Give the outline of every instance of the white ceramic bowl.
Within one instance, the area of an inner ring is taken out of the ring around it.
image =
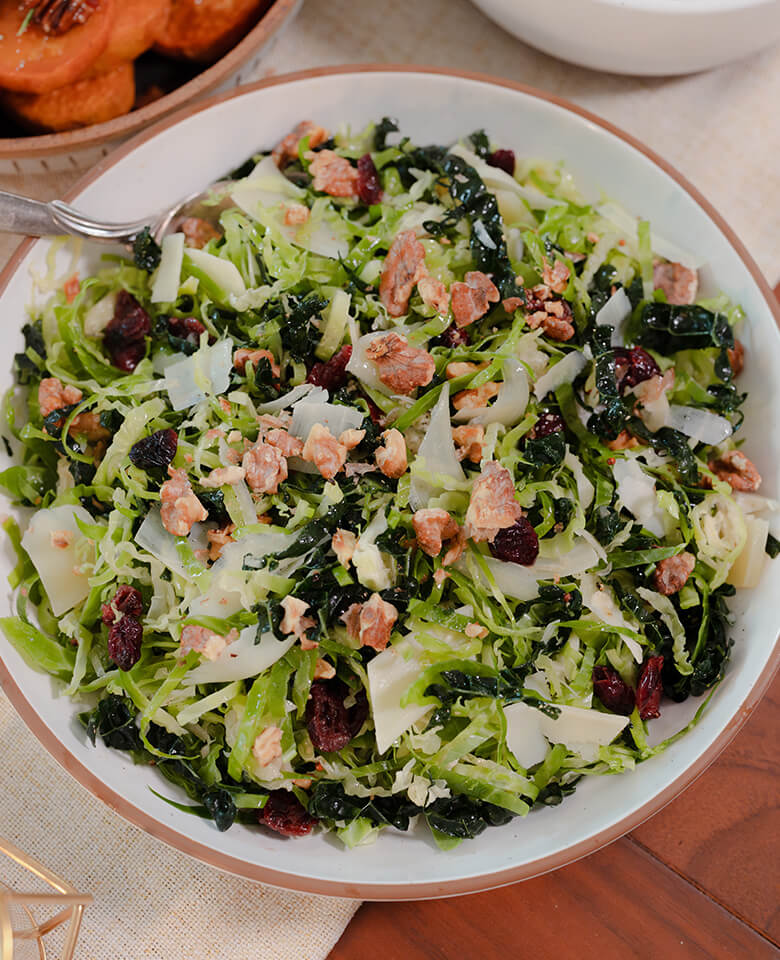
[[[87,212],[117,219],[135,218],[213,181],[258,148],[268,148],[300,118],[311,118],[332,128],[347,119],[355,129],[386,114],[399,117],[403,131],[419,142],[449,142],[481,126],[499,143],[567,163],[588,195],[603,188],[629,209],[652,216],[654,228],[702,256],[720,285],[745,307],[750,321],[742,334],[748,357],[743,385],[751,390],[746,419],[747,448],[764,476],[767,494],[777,494],[780,441],[776,415],[780,385],[780,341],[770,293],[752,261],[717,215],[673,171],[634,142],[582,111],[543,95],[505,83],[440,73],[381,67],[320,71],[269,81],[167,119],[106,159],[68,198]],[[407,898],[465,893],[533,876],[596,850],[658,810],[705,768],[736,731],[769,682],[778,658],[773,653],[778,629],[777,596],[780,591],[780,562],[768,567],[761,586],[737,599],[734,655],[729,671],[699,725],[662,755],[641,765],[634,774],[592,779],[557,808],[547,808],[487,832],[450,853],[440,853],[423,833],[384,832],[375,845],[346,852],[334,838],[318,835],[291,842],[238,824],[222,835],[209,823],[171,808],[149,792],[150,785],[173,797],[177,792],[150,767],[134,767],[119,753],[88,744],[68,700],[54,698],[52,680],[31,670],[5,642],[1,644],[0,680],[20,713],[48,750],[81,782],[125,817],[160,839],[220,868],[257,880],[306,891],[362,898]],[[24,243],[0,279],[0,312],[9,326],[7,350],[18,349],[20,326],[31,298],[30,266],[43,263],[49,242]],[[662,718],[653,724],[658,735],[684,724],[700,700],[678,705],[664,704]],[[99,249],[89,249],[80,267],[83,276],[95,265]],[[0,371],[0,390],[10,385],[10,371]]]
[[[780,40],[780,0],[542,0],[473,0],[476,6],[499,25],[529,44],[558,58],[600,71],[638,75],[661,76],[696,72],[748,57]]]

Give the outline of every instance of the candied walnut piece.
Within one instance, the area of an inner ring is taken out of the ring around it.
[[[455,361],[447,364],[445,372],[447,379],[454,379],[467,374],[474,374],[490,365],[486,362],[478,364],[466,361]]]
[[[393,428],[382,432],[383,445],[376,448],[375,455],[377,465],[383,474],[392,479],[398,479],[404,474],[408,466],[407,453],[404,437],[397,429]]]
[[[317,624],[311,617],[303,616],[309,608],[309,604],[298,598],[287,595],[281,602],[281,606],[284,611],[284,616],[280,625],[281,632],[286,635],[294,634],[300,641],[308,640],[305,633]]]
[[[299,226],[307,222],[310,216],[310,212],[309,208],[302,204],[293,203],[288,205],[285,210],[284,217],[284,223],[288,226]]]
[[[382,382],[397,394],[410,395],[416,388],[430,383],[435,372],[435,360],[426,350],[409,346],[405,337],[392,332],[374,339],[366,346],[366,357],[376,365],[379,378]]]
[[[298,158],[299,143],[301,139],[308,136],[308,147],[313,149],[325,142],[329,137],[328,131],[322,127],[306,120],[301,122],[275,146],[272,152],[272,157],[277,166],[281,168]]]
[[[268,360],[273,377],[278,378],[280,375],[280,369],[272,352],[265,349],[258,349],[240,348],[233,353],[233,367],[244,374],[247,363],[252,365],[256,369],[259,361],[262,359]]]
[[[186,656],[190,651],[194,650],[201,654],[205,659],[212,661],[216,660],[229,644],[237,637],[237,631],[231,631],[226,637],[204,627],[190,624],[183,628],[180,638],[180,653],[182,657]]]
[[[485,435],[485,429],[483,425],[477,424],[475,425],[464,425],[453,428],[452,433],[453,440],[456,446],[456,452],[459,460],[466,459],[473,463],[481,462]]]
[[[277,448],[285,457],[296,456],[301,456],[303,449],[303,442],[298,438],[293,436],[286,430],[278,428],[274,428],[265,436],[265,442],[270,445]]]
[[[362,605],[359,617],[359,637],[361,646],[367,646],[378,651],[384,650],[388,644],[393,627],[398,618],[398,609],[391,603],[384,601],[378,593],[373,593],[367,602]]]
[[[212,240],[221,239],[222,233],[206,220],[198,217],[187,217],[179,224],[179,230],[184,234],[187,246],[198,249],[205,247]]]
[[[310,430],[302,451],[302,458],[308,462],[314,463],[321,475],[326,479],[331,480],[343,467],[347,457],[347,447],[331,434],[328,428],[321,424],[314,424]]]
[[[243,467],[235,465],[225,467],[217,468],[211,471],[208,476],[202,478],[200,482],[203,487],[214,489],[218,488],[224,485],[233,485],[244,479],[246,472]]]
[[[352,603],[343,614],[339,618],[346,628],[348,636],[353,640],[359,640],[360,614],[363,605],[359,603]]]
[[[660,289],[665,293],[667,300],[670,304],[679,305],[694,304],[698,290],[698,274],[696,270],[687,267],[680,263],[671,262],[669,263],[655,263],[653,270],[653,283],[654,289]]]
[[[633,711],[635,703],[635,694],[633,689],[625,683],[616,670],[610,667],[600,665],[593,668],[592,676],[594,693],[603,705],[609,710],[620,715],[629,716]]]
[[[355,695],[355,704],[349,708],[345,707],[344,702],[350,693],[348,686],[335,678],[331,680],[318,680],[312,683],[309,700],[306,707],[306,721],[309,734],[315,749],[325,752],[333,752],[344,748],[360,730],[368,713],[368,706],[365,694],[362,690]]]
[[[64,385],[58,378],[49,377],[41,380],[38,390],[38,400],[41,416],[46,417],[56,410],[79,403],[84,398],[81,390],[71,385]]]
[[[242,466],[245,472],[247,483],[253,492],[264,494],[268,493],[273,494],[277,493],[281,482],[287,479],[288,473],[287,463],[284,453],[277,447],[258,439],[258,442],[244,453],[242,461]]]
[[[208,513],[194,493],[184,470],[180,468],[176,470],[169,466],[168,471],[170,479],[164,482],[160,488],[161,508],[161,518],[163,525],[167,531],[175,536],[188,536],[194,523],[203,521],[207,519]]]
[[[298,837],[308,835],[319,821],[315,818],[309,815],[294,793],[282,789],[271,792],[265,805],[257,814],[259,824],[285,837]]]
[[[230,523],[223,527],[207,531],[207,537],[209,544],[209,560],[213,562],[217,560],[221,555],[223,547],[229,543],[234,541],[232,534],[235,529],[235,524]]]
[[[570,273],[568,266],[562,260],[556,260],[552,268],[545,258],[543,266],[543,273],[542,277],[544,285],[549,287],[555,293],[561,294],[565,291],[569,281]]]
[[[565,342],[571,339],[575,333],[575,329],[572,323],[566,319],[560,319],[547,313],[541,323],[545,334],[551,339],[561,342]]]
[[[666,596],[670,596],[679,592],[687,581],[695,566],[696,560],[695,556],[688,552],[683,552],[677,555],[659,561],[653,576],[655,586],[657,591]]]
[[[639,440],[626,429],[623,429],[614,440],[608,441],[604,441],[606,446],[613,451],[619,451],[633,448],[639,446]]]
[[[349,452],[361,444],[365,437],[366,431],[362,429],[350,428],[345,430],[340,434],[338,439],[340,443],[344,445]]]
[[[735,338],[733,348],[728,348],[727,352],[730,365],[732,369],[732,373],[734,377],[738,376],[744,368],[745,348],[741,341]]]
[[[486,407],[490,399],[496,396],[500,389],[500,385],[491,381],[477,388],[463,390],[455,394],[452,400],[453,405],[456,410],[477,409]]]
[[[762,477],[754,465],[746,455],[737,449],[726,452],[719,458],[709,463],[710,470],[721,480],[727,482],[733,490],[747,492],[754,492],[758,490],[762,481]]]
[[[447,511],[441,508],[423,508],[415,512],[412,519],[412,523],[419,546],[428,556],[434,557],[440,554],[444,543],[458,536],[460,529],[458,524]]]
[[[498,303],[501,298],[498,290],[490,278],[484,273],[480,271],[472,271],[465,274],[465,282],[456,282],[451,285],[452,310],[455,321],[458,327],[465,327],[479,319],[488,312],[491,303]]]
[[[446,315],[449,309],[450,301],[450,296],[444,283],[430,276],[424,276],[419,279],[417,286],[419,294],[425,305],[431,307],[440,315]]]
[[[252,754],[260,766],[266,766],[274,760],[282,756],[281,740],[282,732],[280,728],[274,725],[270,725],[258,734],[253,743],[252,750]]]
[[[489,461],[483,465],[480,475],[474,480],[467,512],[465,528],[466,536],[477,542],[493,540],[499,530],[513,526],[522,514],[520,506],[515,499],[515,487],[510,471],[495,461]]]
[[[357,546],[357,536],[351,532],[337,527],[331,541],[331,546],[339,561],[345,568],[348,567]]]
[[[310,159],[309,172],[313,178],[312,188],[316,191],[323,192],[333,197],[348,198],[357,198],[359,176],[358,171],[347,159],[328,149],[324,149],[316,153],[307,154],[307,159]]]
[[[462,554],[466,544],[466,536],[463,528],[459,528],[457,535],[447,542],[447,548],[442,559],[442,566],[445,567],[455,563]],[[435,577],[441,571],[436,571],[433,576]]]
[[[636,706],[642,720],[654,719],[660,716],[659,704],[663,690],[661,676],[664,661],[664,657],[660,655],[650,657],[643,663],[636,691]]]
[[[391,317],[399,317],[406,313],[413,288],[427,273],[424,248],[416,237],[414,230],[410,229],[399,233],[394,239],[385,259],[381,276],[379,292],[381,300]]]
[[[336,675],[335,667],[328,661],[322,658],[318,658],[316,662],[313,677],[314,680],[318,680],[322,679],[326,680],[331,679]]]

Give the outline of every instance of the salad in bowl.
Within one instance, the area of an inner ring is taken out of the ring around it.
[[[236,821],[291,837],[332,829],[349,848],[423,819],[443,849],[540,807],[560,804],[585,777],[625,774],[663,750],[697,720],[729,664],[729,596],[755,584],[778,546],[764,516],[775,504],[758,493],[762,477],[740,445],[741,309],[724,295],[701,297],[696,259],[612,202],[586,204],[565,168],[520,157],[479,130],[454,144],[419,146],[386,118],[362,131],[336,132],[304,120],[269,152],[258,154],[214,188],[203,218],[189,217],[158,245],[148,232],[137,239],[132,256],[107,256],[94,276],[68,276],[24,327],[26,350],[15,357],[16,388],[6,400],[6,424],[18,463],[0,474],[0,484],[14,502],[31,508],[26,528],[4,522],[16,550],[16,615],[0,621],[5,636],[30,664],[55,676],[75,703],[89,737],[149,764],[182,790],[164,800],[227,829]],[[653,723],[667,703],[693,697],[701,703],[693,720],[671,737],[653,736]]]

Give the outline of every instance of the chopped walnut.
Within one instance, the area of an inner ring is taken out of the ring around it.
[[[741,341],[735,338],[734,343],[734,347],[727,350],[729,362],[732,369],[732,373],[734,377],[738,376],[744,368],[744,361],[745,351],[744,346]]]
[[[243,466],[232,465],[227,467],[217,468],[211,471],[209,475],[201,479],[201,485],[207,488],[218,488],[224,485],[233,485],[244,479],[246,472]]]
[[[545,258],[543,268],[543,273],[542,277],[544,285],[548,286],[553,292],[561,294],[565,291],[568,285],[570,274],[568,266],[561,260],[556,260],[552,268],[550,268],[549,264]]]
[[[280,369],[272,352],[265,349],[258,349],[240,348],[233,353],[233,367],[244,374],[247,363],[249,363],[256,369],[258,362],[262,359],[268,359],[271,368],[272,376],[276,378],[280,377]]]
[[[366,430],[351,428],[344,431],[340,434],[338,439],[340,443],[344,445],[349,452],[359,446],[365,437]]]
[[[188,536],[194,523],[206,520],[209,514],[194,493],[186,473],[183,469],[174,469],[169,465],[168,472],[170,479],[164,482],[160,488],[161,508],[161,520],[166,530],[174,536]]]
[[[424,276],[419,279],[417,285],[418,291],[423,302],[427,306],[431,307],[440,315],[446,315],[449,309],[450,297],[446,287],[442,282],[430,276]]]
[[[378,593],[373,593],[367,602],[362,605],[359,617],[359,637],[361,646],[367,646],[379,651],[384,650],[388,644],[393,627],[398,618],[398,611],[394,605],[383,600]]]
[[[285,226],[298,226],[307,222],[310,216],[310,212],[309,208],[302,204],[292,203],[285,208],[284,219]]]
[[[349,531],[337,528],[331,540],[331,546],[339,561],[345,568],[348,567],[357,546],[357,536],[353,533]]]
[[[323,679],[331,679],[336,676],[336,671],[334,666],[328,661],[322,658],[318,658],[316,662],[313,677],[314,680]]]
[[[446,550],[442,559],[442,566],[446,567],[456,562],[462,554],[465,548],[466,542],[466,535],[463,528],[459,528],[457,535],[448,541]]]
[[[287,479],[288,474],[287,463],[284,455],[280,449],[267,443],[261,439],[244,453],[242,463],[248,485],[254,493],[273,494],[278,492],[280,483]]]
[[[491,541],[501,529],[511,527],[522,514],[520,506],[515,499],[515,487],[510,471],[495,461],[489,461],[483,465],[481,473],[474,481],[467,512],[465,528],[466,536],[476,541]]]
[[[438,556],[441,552],[444,542],[450,540],[458,535],[460,528],[458,524],[445,509],[437,508],[425,508],[416,511],[413,516],[412,523],[419,546],[427,555],[433,557]]]
[[[470,638],[485,638],[489,633],[488,629],[483,625],[475,622],[470,622],[466,627],[464,631],[465,635]]]
[[[219,239],[223,234],[207,221],[201,218],[195,217],[188,217],[182,221],[179,227],[180,231],[184,234],[187,246],[193,248],[200,249],[204,247],[213,239]]]
[[[623,429],[614,440],[609,441],[605,441],[605,445],[612,451],[619,451],[633,448],[639,446],[639,440],[626,429]]]
[[[478,425],[464,425],[453,428],[452,433],[453,440],[456,446],[458,460],[468,459],[471,463],[479,463],[482,457],[485,434],[485,426]]]
[[[334,197],[351,198],[357,198],[358,171],[347,159],[328,149],[324,149],[316,153],[307,154],[306,158],[310,159],[309,172],[313,178],[312,186],[314,190],[322,192]]]
[[[409,346],[405,337],[392,332],[374,339],[366,347],[366,357],[376,365],[379,378],[382,382],[397,394],[410,395],[416,388],[430,383],[435,372],[435,360],[426,350]]]
[[[362,604],[356,603],[352,603],[341,616],[340,619],[345,625],[347,631],[347,635],[353,640],[359,640],[360,624],[360,616]]]
[[[653,283],[654,289],[660,289],[665,293],[668,303],[676,305],[683,305],[695,303],[698,290],[698,275],[697,271],[675,262],[668,263],[655,263],[653,270]]]
[[[79,403],[83,397],[82,391],[71,385],[63,385],[59,378],[42,378],[38,390],[38,400],[41,416],[45,418],[56,410]]]
[[[265,442],[270,445],[277,448],[285,457],[297,456],[301,456],[304,444],[300,439],[291,435],[286,429],[273,428],[265,437]]]
[[[282,732],[280,728],[274,725],[268,725],[255,739],[252,748],[253,755],[260,766],[266,766],[276,759],[282,756],[281,740]]]
[[[343,467],[347,457],[347,448],[332,435],[327,427],[321,424],[314,424],[310,430],[302,451],[302,458],[308,462],[314,463],[321,475],[326,479],[331,480]]]
[[[406,313],[413,288],[428,274],[425,264],[425,252],[422,245],[416,237],[414,230],[407,230],[399,233],[393,241],[384,262],[379,289],[380,297],[390,316],[399,317]]]
[[[452,310],[456,325],[461,328],[469,325],[484,316],[490,308],[490,304],[499,302],[501,298],[498,290],[489,277],[481,271],[473,271],[465,274],[465,282],[455,282],[451,286]]]
[[[316,625],[315,620],[304,615],[309,608],[309,604],[297,598],[288,595],[280,602],[285,613],[280,625],[281,632],[286,635],[294,634],[301,642],[301,646],[305,649],[309,649],[317,645],[310,642],[306,636],[306,632]],[[304,647],[304,640],[308,645]]]
[[[677,555],[659,561],[653,576],[655,586],[657,591],[665,596],[669,596],[678,593],[686,583],[695,566],[696,560],[695,556],[688,552],[683,552]]]
[[[514,313],[516,310],[525,308],[525,300],[520,297],[510,297],[502,300],[502,306],[507,313]]]
[[[273,148],[272,157],[277,166],[281,168],[298,158],[299,143],[303,138],[308,136],[308,147],[313,149],[325,142],[330,137],[327,130],[309,121],[302,121]]]
[[[469,409],[477,409],[486,407],[489,401],[498,394],[500,388],[499,384],[492,382],[488,382],[477,388],[464,390],[455,394],[452,400],[453,405],[456,410]]]
[[[206,531],[209,544],[208,557],[210,561],[215,562],[221,555],[223,547],[234,540],[232,534],[235,529],[235,524],[229,522],[226,526],[219,528]]]
[[[405,472],[408,465],[406,446],[403,435],[397,429],[393,428],[382,432],[383,445],[376,448],[375,455],[377,465],[383,474],[392,479],[399,479]]]
[[[710,470],[721,480],[727,482],[735,491],[753,492],[759,489],[762,481],[762,477],[752,462],[745,454],[738,450],[731,450],[709,463]]]
[[[214,661],[219,657],[229,643],[233,642],[237,637],[237,631],[233,630],[225,637],[207,628],[196,625],[186,625],[181,632],[180,641],[180,653],[182,657],[186,656],[190,651],[194,650],[207,660]]]
[[[573,325],[570,321],[563,319],[558,319],[548,314],[542,323],[545,334],[552,339],[561,342],[565,342],[571,339],[575,333],[575,329]]]
[[[474,374],[490,365],[486,362],[478,364],[466,361],[457,361],[448,363],[445,371],[447,379],[454,379],[467,374]]]

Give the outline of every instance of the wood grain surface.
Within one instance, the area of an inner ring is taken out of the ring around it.
[[[761,960],[780,957],[780,842],[778,761],[780,757],[780,674],[740,733],[720,757],[688,790],[631,834],[584,860],[545,876],[483,894],[432,901],[363,904],[332,953],[329,960],[360,960],[377,955],[384,960],[487,960],[513,958],[541,960],[679,960]]]

